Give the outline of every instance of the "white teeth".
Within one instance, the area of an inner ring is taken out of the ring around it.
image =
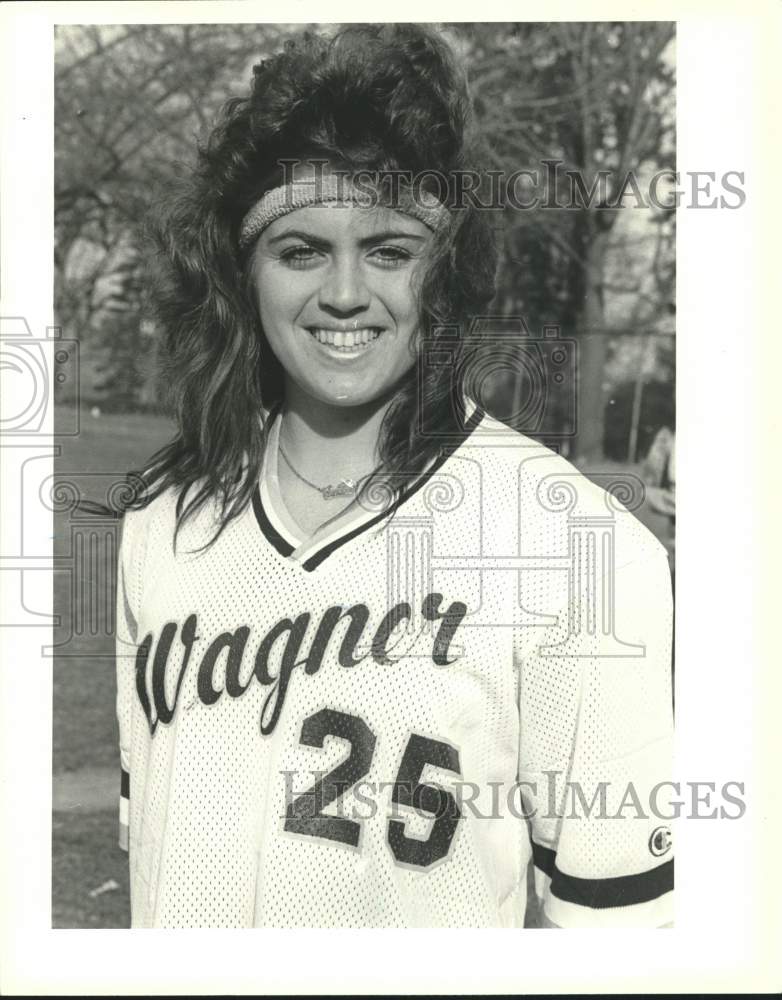
[[[375,328],[363,328],[352,331],[343,331],[320,328],[311,328],[310,332],[317,339],[319,343],[341,349],[347,352],[353,351],[357,348],[361,348],[377,339],[381,331]]]

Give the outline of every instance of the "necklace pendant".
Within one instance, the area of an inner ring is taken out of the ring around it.
[[[322,489],[322,495],[325,500],[341,497],[351,496],[356,493],[356,487],[354,481],[349,479],[339,481],[341,482],[336,486],[330,484]]]

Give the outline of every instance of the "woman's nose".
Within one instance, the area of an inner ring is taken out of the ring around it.
[[[370,301],[370,294],[358,263],[352,259],[346,257],[333,260],[327,271],[319,293],[319,304],[322,308],[343,314],[348,314],[368,308]]]

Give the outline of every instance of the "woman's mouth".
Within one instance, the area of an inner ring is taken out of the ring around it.
[[[375,327],[365,327],[347,331],[324,328],[310,327],[308,331],[312,337],[325,347],[330,348],[339,353],[347,355],[364,353],[381,335],[384,329]]]

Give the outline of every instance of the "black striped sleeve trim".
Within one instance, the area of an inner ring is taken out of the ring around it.
[[[596,879],[581,878],[563,873],[556,865],[556,852],[532,841],[533,860],[536,867],[551,879],[550,892],[562,901],[596,909],[628,906],[649,902],[672,890],[674,882],[674,868],[672,859],[646,872],[633,875]]]
[[[129,851],[129,808],[130,776],[128,771],[121,767],[120,780],[118,843],[120,848],[124,851]]]

